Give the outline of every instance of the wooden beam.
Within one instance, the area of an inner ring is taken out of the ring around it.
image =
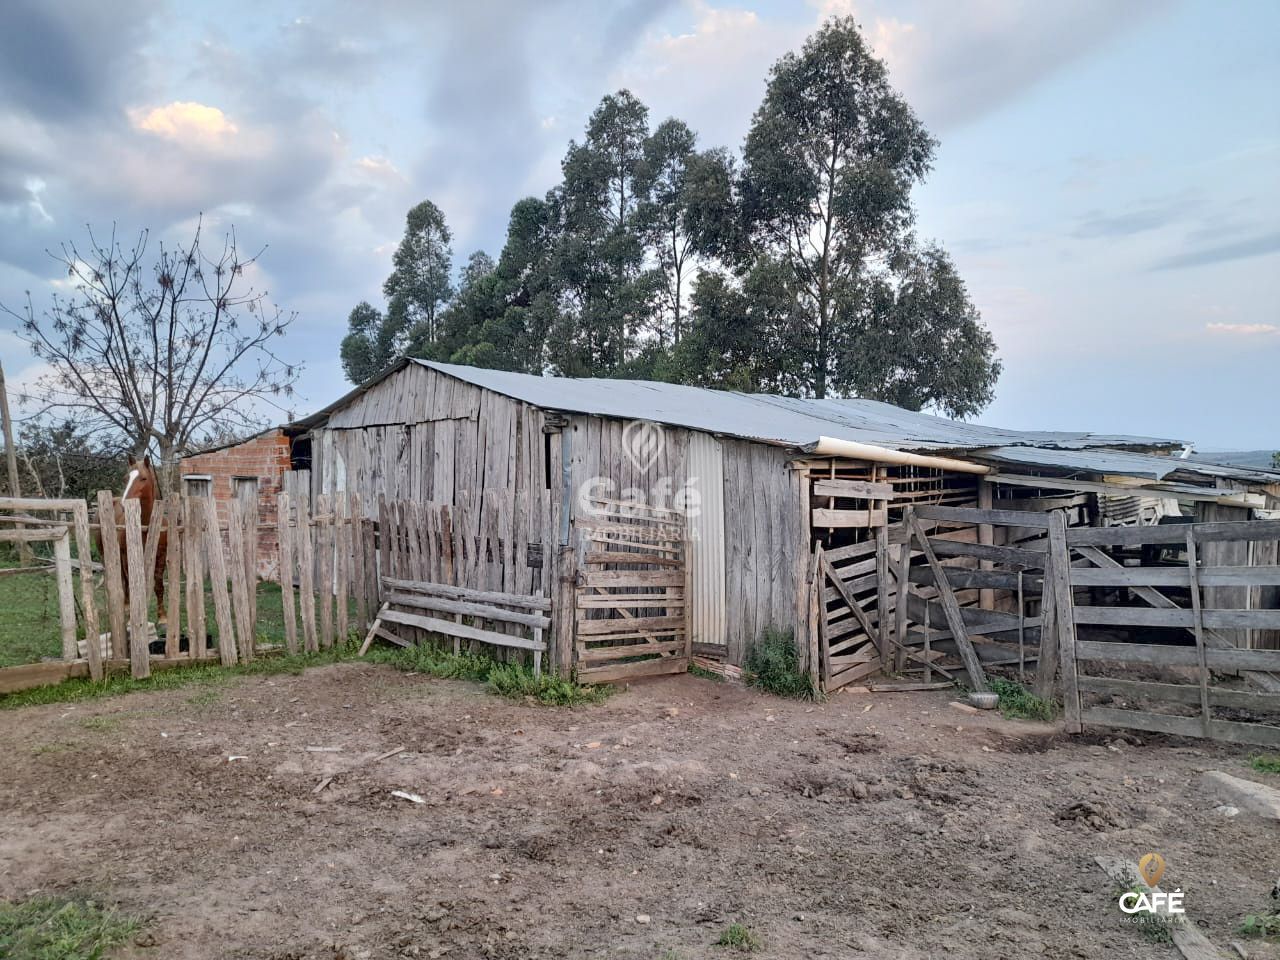
[[[969,678],[971,688],[978,692],[987,692],[988,686],[984,672],[967,634],[958,602],[946,578],[933,546],[921,527],[919,519],[913,514],[909,514],[909,522],[912,533],[924,554],[927,562],[935,574],[945,616]]]

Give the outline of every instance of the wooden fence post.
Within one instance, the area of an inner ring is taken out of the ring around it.
[[[123,579],[118,537],[114,517],[114,501],[111,492],[102,490],[97,493],[98,516],[103,558],[104,576],[110,628],[110,652],[113,659],[122,659],[127,655],[128,645],[126,630],[127,612],[124,597]],[[93,642],[100,642],[100,638],[93,638]]]
[[[166,604],[166,657],[173,658],[178,657],[181,632],[181,606],[182,578],[181,574],[182,540],[186,532],[183,527],[182,519],[183,505],[177,494],[161,502],[167,506],[166,577],[167,583],[165,592]]]
[[[204,587],[204,568],[203,559],[204,527],[202,511],[198,508],[198,501],[186,495],[182,500],[184,534],[183,543],[185,554],[189,656],[194,660],[200,660],[207,655],[207,635]]]
[[[149,592],[146,571],[147,566],[141,519],[141,502],[136,499],[124,499],[122,503],[124,517],[128,582],[129,642],[131,674],[135,679],[149,678],[148,611]]]
[[[286,649],[290,655],[298,653],[298,641],[295,597],[293,579],[293,537],[290,524],[290,498],[288,492],[281,492],[277,498],[277,540],[279,553],[278,574],[281,591],[282,607],[285,629]]]
[[[1049,541],[1050,563],[1045,575],[1052,580],[1055,602],[1057,639],[1062,676],[1065,721],[1068,732],[1078,733],[1082,730],[1075,641],[1075,630],[1069,554],[1066,538],[1065,514],[1060,509],[1050,512]],[[1046,646],[1054,643],[1053,637],[1045,637],[1042,623],[1041,654],[1043,658]]]
[[[364,522],[362,504],[358,494],[351,494],[349,499],[350,528],[352,551],[352,582],[356,605],[356,625],[361,634],[368,631],[368,614],[367,572],[365,567]]]
[[[316,533],[315,542],[318,553],[317,574],[318,579],[317,592],[320,605],[320,620],[319,643],[321,648],[327,649],[333,645],[333,581],[332,504],[329,496],[323,494],[316,497]]]
[[[231,499],[228,504],[228,543],[230,555],[231,592],[240,660],[247,663],[253,659],[254,628],[250,588],[247,581],[246,560],[247,546],[245,531],[245,505],[238,499]]]
[[[100,630],[94,593],[90,527],[87,501],[78,501],[73,511],[74,527],[80,574],[81,602],[86,644],[86,652],[91,678],[96,681],[103,679],[104,674],[101,655]]]
[[[73,661],[77,659],[75,598],[72,572],[69,531],[64,528],[61,535],[53,543],[56,576],[59,605],[62,651],[64,661]]]
[[[349,499],[345,493],[336,493],[334,499],[334,532],[336,595],[336,640],[339,645],[347,643],[349,627],[349,600],[348,595],[350,560],[350,530],[348,514]]]
[[[1186,537],[1186,549],[1191,597],[1194,620],[1194,632],[1199,669],[1199,688],[1203,736],[1211,737],[1212,715],[1208,689],[1210,677],[1205,644],[1201,588],[1199,581],[1197,545],[1195,535],[1195,524],[1188,526]]]
[[[196,500],[204,520],[211,586],[214,600],[215,616],[218,629],[218,649],[222,666],[233,666],[237,661],[235,632],[230,597],[228,593],[227,569],[218,519],[214,502],[210,496]]]
[[[296,530],[298,549],[298,562],[300,574],[300,598],[304,639],[304,650],[309,653],[317,651],[316,615],[314,585],[314,573],[313,528],[310,515],[310,503],[306,500],[300,499],[297,505],[297,523]]]

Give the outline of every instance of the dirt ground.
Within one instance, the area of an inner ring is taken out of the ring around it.
[[[1226,819],[1200,773],[1213,768],[1252,778],[1243,749],[1153,737],[1061,737],[1050,727],[958,712],[941,693],[838,695],[823,704],[796,703],[690,676],[639,682],[601,706],[567,710],[508,703],[472,684],[434,680],[366,664],[341,664],[291,676],[262,677],[83,704],[35,707],[0,714],[0,898],[19,898],[37,891],[90,893],[150,921],[125,958],[264,958],[699,958],[737,955],[713,943],[728,924],[740,921],[764,940],[759,956],[869,958],[1173,957],[1177,953],[1123,925],[1112,886],[1092,857],[1160,851],[1170,864],[1162,887],[1185,890],[1188,913],[1224,949],[1245,913],[1263,908],[1280,869],[1280,828],[1246,814]],[[1249,957],[1280,957],[1277,947],[1248,942]],[[422,804],[395,797],[393,789],[417,794]]]

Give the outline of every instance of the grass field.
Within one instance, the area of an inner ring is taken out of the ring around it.
[[[39,662],[47,658],[61,659],[60,623],[56,583],[51,571],[15,575],[0,573],[0,667]],[[256,634],[259,642],[279,643],[284,641],[284,624],[280,586],[274,583],[260,582],[257,586],[258,613]],[[216,636],[217,630],[211,591],[205,587],[205,619],[210,637]],[[105,592],[99,583],[95,592],[100,628],[105,629]],[[79,577],[76,573],[74,586],[77,600],[77,617],[82,635]],[[182,630],[186,632],[187,614],[184,604]],[[155,600],[151,598],[151,620],[155,619]],[[13,568],[13,564],[0,562],[0,570]]]

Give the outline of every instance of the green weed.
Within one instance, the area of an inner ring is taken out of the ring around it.
[[[1266,914],[1252,914],[1246,915],[1240,927],[1240,933],[1244,936],[1267,939],[1280,937],[1280,913],[1268,913]]]
[[[126,941],[139,927],[139,921],[110,909],[105,909],[92,901],[49,897],[37,897],[13,904],[0,901],[0,956],[22,960],[99,960],[112,948]]]
[[[1056,703],[1036,696],[1020,684],[1000,677],[991,677],[990,682],[991,690],[999,695],[999,709],[1004,717],[1042,721],[1052,721],[1057,715],[1058,709]]]
[[[1261,773],[1280,774],[1280,756],[1274,755],[1254,755],[1249,758],[1249,766],[1254,770]]]
[[[771,627],[766,629],[762,635],[749,649],[743,667],[743,677],[746,683],[778,696],[799,699],[813,698],[815,694],[809,676],[800,667],[798,654],[791,631],[784,631]]]
[[[698,678],[715,682],[724,682],[725,678],[723,675],[707,669],[696,664],[691,663],[688,669],[689,674]]]
[[[491,692],[509,699],[530,699],[548,706],[576,706],[603,702],[613,692],[611,687],[582,685],[571,679],[545,673],[535,680],[530,669],[518,664],[503,664],[481,654],[454,654],[431,644],[421,644],[412,647],[378,648],[369,652],[367,659],[404,670],[446,679],[470,680],[485,683]]]
[[[739,923],[734,923],[722,931],[715,945],[729,947],[742,952],[751,952],[760,948],[762,944],[758,936],[745,926]]]

